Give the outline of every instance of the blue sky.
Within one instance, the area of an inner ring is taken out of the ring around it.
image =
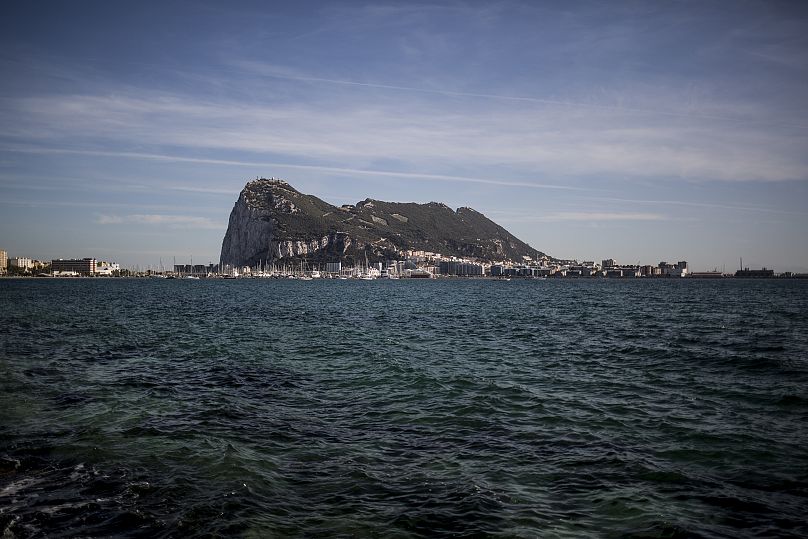
[[[798,2],[503,2],[393,3],[151,2],[4,2],[0,15],[0,250],[41,259],[91,256],[143,267],[162,263],[217,261],[229,213],[244,183],[256,176],[285,178],[298,189],[338,205],[368,198],[396,201],[439,202],[478,209],[538,249],[559,257],[649,263],[685,259],[696,269],[736,269],[740,256],[748,266],[808,272],[808,7]]]

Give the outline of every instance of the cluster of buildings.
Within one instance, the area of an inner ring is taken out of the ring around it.
[[[499,264],[490,266],[490,275],[494,277],[602,277],[613,278],[662,277],[684,277],[690,275],[687,261],[680,261],[674,264],[662,261],[657,266],[647,265],[625,265],[619,264],[613,259],[605,259],[599,265],[593,261],[557,261],[553,263],[512,265]]]
[[[511,262],[495,263],[444,256],[439,253],[420,251],[406,251],[401,253],[407,261],[413,262],[420,268],[436,276],[497,277],[503,278],[518,277],[538,278],[545,277],[607,277],[612,278],[635,277],[685,277],[691,275],[687,261],[679,261],[675,263],[661,262],[657,265],[629,265],[619,264],[615,259],[605,259],[599,264],[593,261],[555,260],[545,256],[537,260],[526,257],[519,263]]]
[[[391,260],[349,268],[339,261],[328,262],[316,268],[309,268],[304,264],[294,268],[290,265],[253,268],[248,267],[238,268],[236,273],[241,276],[290,275],[313,274],[326,277],[352,277],[364,275],[374,277],[483,277],[506,278],[516,277],[533,278],[560,277],[602,277],[613,278],[636,277],[685,277],[691,275],[687,261],[680,261],[675,263],[661,262],[657,265],[622,265],[611,259],[603,260],[601,264],[590,261],[579,262],[574,260],[560,261],[545,257],[539,260],[533,260],[527,257],[520,263],[498,263],[443,256],[438,253],[419,251],[406,251],[404,260]],[[218,267],[212,266],[175,266],[175,272],[179,274],[209,275],[218,273]]]
[[[797,274],[789,272],[778,274],[768,268],[756,269],[742,268],[733,273],[725,273],[717,270],[697,272],[691,271],[687,261],[668,262],[663,260],[656,265],[633,265],[621,264],[611,258],[602,260],[600,264],[593,261],[555,260],[545,256],[538,260],[533,260],[526,256],[521,263],[508,262],[502,263],[492,263],[443,257],[436,253],[413,252],[416,260],[422,263],[418,266],[438,276],[488,276],[496,278],[522,277],[527,278],[563,277],[568,278],[594,277],[611,278],[723,278],[727,277],[746,278],[808,278],[808,274]]]
[[[49,263],[26,257],[8,257],[8,253],[4,250],[0,250],[0,274],[33,272],[34,271],[41,270],[47,267]]]
[[[537,260],[525,257],[519,262],[493,263],[489,261],[444,256],[439,253],[414,250],[401,252],[402,260],[391,260],[354,267],[345,267],[341,261],[328,262],[316,269],[302,262],[292,265],[252,268],[234,268],[217,264],[174,264],[173,272],[163,271],[162,262],[159,270],[136,271],[122,270],[119,264],[90,258],[72,259],[54,259],[48,262],[22,257],[9,257],[6,251],[0,249],[0,274],[56,276],[115,276],[132,275],[172,277],[279,276],[349,277],[375,278],[422,277],[426,278],[441,277],[545,278],[549,277],[582,278],[648,278],[667,277],[716,278],[731,277],[746,278],[801,277],[808,278],[806,274],[785,273],[776,275],[773,270],[741,268],[732,275],[717,271],[691,272],[687,261],[672,263],[663,261],[656,265],[622,265],[613,259],[603,259],[600,264],[593,261],[557,260],[545,256]]]
[[[26,257],[8,257],[6,250],[0,250],[0,274],[33,275],[62,276],[111,276],[118,275],[121,269],[119,264],[110,262],[98,261],[94,258],[70,259],[56,259],[49,261],[42,261]]]
[[[656,265],[633,265],[621,264],[613,259],[604,259],[599,264],[593,261],[556,260],[545,257],[536,261],[527,257],[520,263],[508,262],[494,263],[443,256],[439,254],[420,251],[406,252],[407,257],[405,261],[388,261],[386,271],[392,274],[403,275],[406,270],[416,270],[428,273],[433,276],[484,277],[505,278],[517,277],[530,278],[597,278],[722,278],[726,277],[749,278],[796,277],[808,277],[808,275],[787,273],[776,275],[773,270],[764,268],[759,270],[741,269],[731,275],[717,270],[713,271],[692,272],[687,261],[668,262],[663,260]],[[340,272],[341,263],[328,263],[328,272]],[[380,262],[378,270],[384,271]]]
[[[111,276],[118,275],[121,269],[119,264],[105,261],[98,261],[93,258],[85,258],[81,259],[56,259],[51,261],[51,273],[55,276]]]

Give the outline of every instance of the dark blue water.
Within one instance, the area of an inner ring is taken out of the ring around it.
[[[808,528],[808,281],[601,280],[493,281],[314,281],[0,280],[0,526],[7,537],[132,536],[479,537],[807,537]]]

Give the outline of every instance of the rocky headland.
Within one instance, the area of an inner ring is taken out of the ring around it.
[[[465,207],[454,210],[441,203],[395,203],[366,199],[354,205],[333,206],[312,195],[300,193],[283,179],[257,179],[246,184],[233,208],[222,244],[221,262],[233,266],[254,266],[260,263],[304,259],[315,262],[336,261],[359,262],[401,258],[402,251],[411,250],[430,251],[444,255],[495,261],[513,260],[520,261],[526,256],[535,260],[544,254],[523,242],[477,211]]]

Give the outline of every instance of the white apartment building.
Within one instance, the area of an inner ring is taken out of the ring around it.
[[[15,257],[8,260],[8,266],[20,269],[27,270],[33,269],[34,265],[34,261],[30,258],[22,257]]]
[[[96,264],[95,274],[103,276],[111,276],[116,271],[120,271],[120,267],[119,263],[112,263],[103,261]]]

